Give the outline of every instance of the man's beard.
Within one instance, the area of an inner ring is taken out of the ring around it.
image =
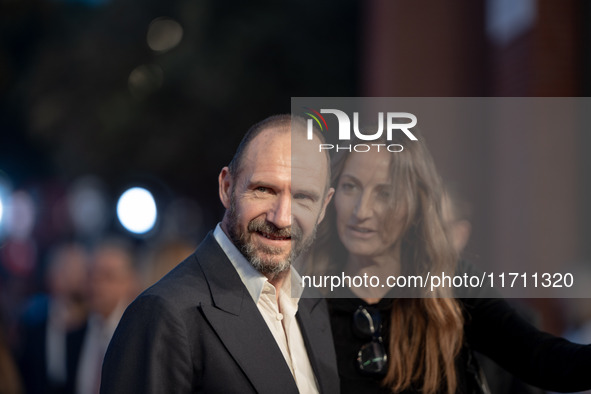
[[[229,237],[234,244],[257,271],[268,277],[273,278],[286,271],[290,268],[294,260],[302,253],[309,249],[315,238],[316,232],[316,225],[312,234],[303,240],[303,233],[300,227],[296,225],[283,228],[279,228],[262,217],[255,218],[249,222],[246,231],[242,231],[239,226],[239,215],[236,208],[235,196],[232,192],[230,206],[228,210],[228,225]],[[281,238],[290,237],[292,246],[287,256],[277,261],[272,258],[275,256],[279,256],[284,253],[284,249],[265,245],[256,246],[251,238],[253,234],[259,232]]]

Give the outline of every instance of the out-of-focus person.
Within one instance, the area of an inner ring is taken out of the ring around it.
[[[0,394],[19,394],[23,392],[23,388],[20,375],[12,355],[5,340],[4,331],[2,326],[0,323]]]
[[[171,270],[181,261],[185,260],[188,256],[192,254],[196,247],[196,245],[181,239],[173,239],[160,242],[154,247],[148,250],[146,259],[147,263],[142,267],[141,282],[144,289],[149,287],[155,283]]]
[[[472,229],[471,220],[471,205],[463,199],[455,188],[448,186],[444,190],[443,194],[442,211],[442,217],[450,235],[451,241],[454,248],[458,254],[462,254],[469,241]]]
[[[65,243],[57,246],[50,254],[45,276],[45,280],[48,293],[36,296],[28,303],[20,323],[21,344],[18,359],[26,392],[31,394],[58,393],[73,393],[77,365],[86,325],[87,311],[86,297],[88,256],[84,248],[76,243]]]
[[[449,233],[451,242],[459,255],[462,255],[469,241],[472,227],[471,222],[471,206],[460,194],[457,189],[449,185],[444,188],[442,207],[442,217]],[[508,372],[489,358],[477,352],[474,352],[477,360],[481,367],[491,394],[543,394],[544,390],[528,385]],[[531,315],[530,311],[524,311],[525,306],[519,305],[512,305],[515,309],[527,318]]]
[[[102,363],[107,347],[125,309],[130,302],[139,293],[139,287],[135,264],[134,249],[125,240],[112,238],[101,243],[92,252],[89,279],[89,316],[81,353],[76,382],[76,394],[90,394],[99,392]]]

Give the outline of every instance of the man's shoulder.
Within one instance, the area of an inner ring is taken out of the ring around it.
[[[206,293],[207,285],[206,281],[195,252],[188,257],[174,268],[156,283],[144,291],[139,297],[157,297],[172,301],[177,301],[185,298],[198,296],[201,293]]]

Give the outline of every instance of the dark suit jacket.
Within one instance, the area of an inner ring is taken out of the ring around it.
[[[69,394],[75,392],[76,377],[79,358],[86,330],[86,324],[67,333],[65,346],[66,366],[66,382],[53,382],[48,375],[47,354],[47,330],[49,315],[49,295],[37,296],[32,302],[24,315],[19,329],[23,344],[20,352],[18,361],[25,392],[29,394]]]
[[[142,294],[128,307],[113,337],[104,360],[100,393],[183,393],[196,392],[219,393],[298,393],[297,386],[281,352],[258,309],[234,268],[211,233],[194,253],[157,283]],[[325,303],[322,299],[301,298],[297,317],[321,394],[339,393],[339,384],[331,332]]]

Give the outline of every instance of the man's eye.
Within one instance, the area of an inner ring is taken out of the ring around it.
[[[255,191],[260,192],[268,192],[269,189],[266,187],[260,186],[256,188]]]
[[[311,196],[304,193],[297,193],[293,195],[293,199],[302,200],[313,200],[313,198]]]

